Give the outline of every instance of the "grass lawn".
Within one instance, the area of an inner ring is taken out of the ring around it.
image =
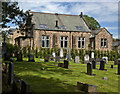
[[[103,92],[118,92],[118,77],[120,77],[120,76],[117,75],[117,65],[114,65],[114,69],[111,69],[110,67],[113,62],[108,62],[110,63],[105,66],[107,70],[108,71],[103,71],[94,69],[93,70],[93,74],[96,74],[96,76],[90,76],[86,74],[87,70],[87,65],[85,64],[77,64],[72,61],[70,63],[70,67],[69,69],[65,69],[60,67],[57,67],[57,63],[51,62],[49,63],[45,62],[40,62],[39,58],[36,58],[35,61],[37,62],[25,62],[26,58],[24,58],[24,62],[19,62],[15,61],[14,64],[14,70],[15,74],[21,78],[22,79],[26,80],[31,86],[32,91],[35,92],[81,92],[76,88],[77,82],[78,81],[98,86],[98,91]],[[107,80],[103,80],[102,77],[106,77],[109,79]],[[41,70],[42,67],[46,68],[44,69],[46,70]],[[99,65],[97,65],[97,68],[99,69]]]

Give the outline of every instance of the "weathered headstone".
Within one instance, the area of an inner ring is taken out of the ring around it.
[[[23,80],[21,80],[21,94],[29,94],[30,92],[30,86],[28,82]]]
[[[60,58],[61,57],[57,56],[56,55],[55,62],[60,62]]]
[[[80,60],[79,56],[76,56],[75,59],[75,63],[80,63]]]
[[[113,65],[111,65],[111,68],[113,68]]]
[[[106,64],[108,63],[108,57],[102,57],[103,61],[104,59]]]
[[[60,58],[63,58],[64,57],[63,53],[63,49],[61,47],[60,52]]]
[[[100,70],[104,70],[105,66],[105,62],[106,61],[102,60],[100,62]]]
[[[87,73],[88,75],[92,75],[92,65],[90,61],[88,64],[87,62]]]
[[[13,62],[10,62],[9,65],[9,69],[8,73],[9,71],[8,75],[9,73],[8,80],[9,85],[13,84],[14,76],[14,66]]]
[[[64,67],[64,63],[58,63],[58,67]]]
[[[90,53],[90,58],[94,59],[94,50],[91,50]]]
[[[44,58],[44,62],[49,62],[49,56],[45,56]]]
[[[67,48],[67,51],[66,58],[68,61],[72,61],[71,53],[71,49],[69,48]]]
[[[96,61],[94,60],[93,59],[92,64],[93,69],[96,69]]]
[[[35,56],[30,54],[28,57],[29,58],[29,62],[35,62],[34,57]]]
[[[55,58],[56,57],[55,52],[52,52],[52,56]]]
[[[50,61],[54,61],[54,58],[51,54],[50,59]]]
[[[85,64],[89,63],[89,55],[85,55],[84,58],[84,62]]]
[[[64,60],[64,68],[67,68],[68,70],[69,66],[69,61],[68,60]]]
[[[83,91],[87,93],[88,92],[92,92],[90,93],[97,92],[97,88],[98,86],[88,84],[80,82],[77,82],[77,88],[81,91]]]

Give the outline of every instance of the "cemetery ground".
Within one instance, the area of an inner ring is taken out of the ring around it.
[[[81,82],[98,86],[97,90],[99,91],[97,92],[118,92],[118,81],[120,76],[118,75],[117,74],[117,66],[116,64],[115,66],[111,60],[106,66],[105,64],[105,69],[107,69],[107,71],[99,70],[99,65],[96,66],[97,69],[93,69],[93,74],[96,74],[96,76],[87,75],[87,64],[82,64],[74,63],[74,61],[70,61],[69,64],[69,69],[65,69],[65,68],[58,67],[58,63],[56,63],[53,61],[48,62],[44,62],[40,61],[40,58],[35,58],[35,62],[26,62],[29,60],[26,58],[24,58],[22,62],[14,61],[14,73],[19,77],[24,80],[26,80],[30,85],[30,89],[31,87],[32,92],[82,92],[76,88],[78,80],[80,82]],[[101,78],[106,77],[108,78],[108,80],[104,80]],[[114,66],[114,69],[110,68],[111,66],[112,63]],[[60,61],[60,63],[63,63],[63,61]],[[41,68],[44,68],[44,70],[41,70]]]

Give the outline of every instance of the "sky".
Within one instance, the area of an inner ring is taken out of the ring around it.
[[[25,11],[30,9],[32,11],[38,12],[51,13],[68,14],[76,15],[80,15],[80,14],[82,11],[84,15],[89,15],[87,16],[93,17],[100,23],[101,27],[106,27],[107,30],[112,34],[113,34],[113,38],[118,38],[118,0],[100,0],[102,1],[94,0],[83,0],[85,1],[81,0],[59,0],[59,3],[58,0],[47,0],[46,2],[43,0],[17,0],[19,5],[19,7]]]

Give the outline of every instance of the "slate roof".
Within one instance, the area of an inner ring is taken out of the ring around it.
[[[113,46],[120,46],[120,41],[115,41],[114,43],[113,41]]]
[[[55,30],[70,31],[78,31],[82,32],[81,31],[85,32],[89,32],[91,31],[88,26],[85,20],[81,17],[79,16],[81,15],[75,15],[59,14],[47,13],[33,12],[29,12],[33,14],[33,19],[32,17],[33,22],[35,25],[35,29],[51,30]],[[57,28],[55,27],[56,23],[57,20],[58,22],[58,27],[60,28]]]

